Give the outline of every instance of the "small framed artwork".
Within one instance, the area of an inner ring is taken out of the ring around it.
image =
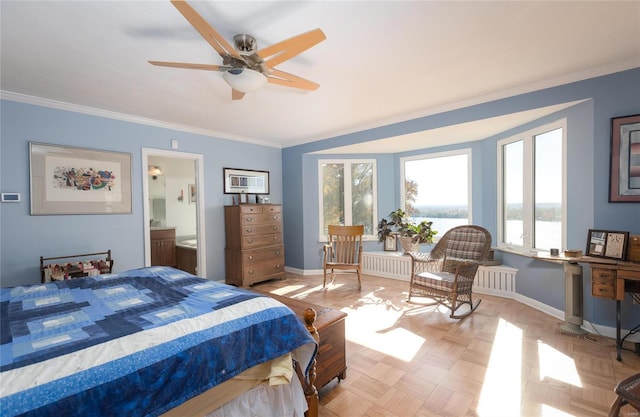
[[[640,202],[640,115],[634,115],[632,116],[620,117],[611,119],[611,151],[610,174],[610,189],[609,202]]]
[[[384,243],[384,250],[387,251],[397,251],[397,239],[395,235],[390,235],[385,238]]]
[[[31,215],[94,214],[115,214],[132,213],[132,193],[131,168],[132,154],[126,153],[29,142],[30,166],[30,185]]]
[[[269,194],[269,172],[267,171],[248,170],[231,168],[223,168],[224,186],[224,194]]]
[[[586,252],[587,257],[588,256],[607,258],[618,260],[624,260],[628,242],[629,232],[600,230],[590,229],[588,233]]]
[[[189,199],[189,203],[195,203],[197,200],[197,189],[195,184],[188,184]]]

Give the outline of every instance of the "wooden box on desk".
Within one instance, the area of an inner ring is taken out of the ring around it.
[[[627,247],[627,253],[626,257],[627,261],[636,262],[640,262],[640,235],[630,235]]]

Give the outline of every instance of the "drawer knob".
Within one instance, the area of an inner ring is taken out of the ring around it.
[[[253,240],[251,239],[247,239],[247,243],[250,243],[248,244],[253,243]]]
[[[247,217],[246,220],[248,222],[252,222],[252,217]]]
[[[278,230],[278,227],[277,226],[273,226],[273,230],[276,231]]]
[[[253,256],[251,255],[249,255],[248,258],[249,260],[253,260]]]
[[[279,218],[277,217],[279,216],[276,215],[272,216],[273,221],[274,220],[277,220]]]
[[[281,251],[280,253],[280,250],[276,250],[275,254],[278,255],[280,255]]]
[[[254,274],[254,270],[249,270],[248,273],[250,274]]]
[[[251,233],[252,232],[252,228],[247,228],[246,231],[247,233]]]

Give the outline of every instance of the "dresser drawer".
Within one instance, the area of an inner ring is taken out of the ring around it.
[[[260,235],[282,233],[282,224],[279,222],[276,223],[266,224],[247,225],[243,226],[241,230],[242,236],[249,236]]]
[[[264,261],[279,260],[283,259],[284,249],[283,245],[261,249],[257,249],[248,251],[243,251],[243,260],[245,265],[250,265]]]
[[[256,247],[260,247],[277,245],[282,244],[283,240],[282,238],[282,234],[274,234],[272,235],[261,235],[247,237],[243,237],[241,243],[241,247],[244,249],[248,249]]]
[[[263,206],[259,205],[252,205],[242,204],[240,205],[239,206],[239,210],[241,214],[258,214],[263,212]]]
[[[270,213],[281,213],[281,205],[273,205],[267,204],[263,205],[243,204],[239,205],[240,213],[243,214],[249,214]]]
[[[241,224],[243,227],[249,225],[264,224],[281,223],[281,213],[263,213],[261,214],[245,214],[241,215]]]
[[[261,281],[268,277],[280,275],[284,274],[284,256],[279,257],[281,258],[265,262],[243,266],[243,281],[250,286],[252,283]]]

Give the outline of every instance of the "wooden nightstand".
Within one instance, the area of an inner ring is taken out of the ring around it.
[[[291,308],[302,321],[303,319],[303,312],[309,307],[314,309],[318,315],[314,324],[319,334],[320,341],[317,359],[317,374],[315,385],[318,390],[324,386],[336,377],[341,380],[346,378],[346,372],[347,368],[346,364],[345,333],[345,318],[347,314],[339,310],[313,304],[303,301],[266,293],[271,297],[281,302]]]

